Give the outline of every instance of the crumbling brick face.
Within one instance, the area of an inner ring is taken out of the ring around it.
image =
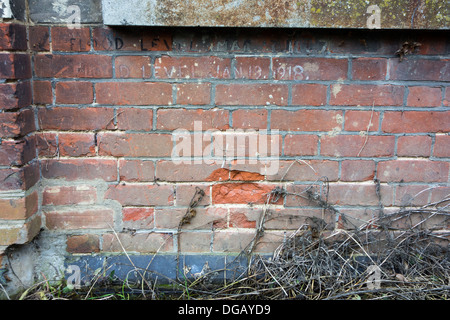
[[[196,253],[239,252],[250,242],[269,193],[276,188],[284,188],[288,193],[269,205],[271,212],[261,244],[254,250],[269,253],[283,239],[283,230],[295,230],[305,222],[305,216],[323,218],[330,228],[353,226],[334,223],[340,220],[339,212],[345,212],[357,219],[365,219],[363,212],[395,209],[408,204],[423,205],[443,194],[449,180],[449,53],[445,36],[439,33],[401,62],[395,52],[411,33],[356,32],[350,36],[345,32],[329,34],[323,31],[289,33],[273,30],[192,29],[114,28],[93,25],[74,30],[63,26],[28,26],[29,52],[19,37],[24,32],[22,26],[5,25],[0,30],[7,36],[10,28],[17,28],[16,39],[1,39],[0,76],[11,81],[0,84],[1,102],[0,190],[18,189],[25,191],[25,196],[11,202],[0,200],[7,209],[0,219],[9,219],[16,214],[28,224],[41,207],[44,228],[67,235],[67,249],[70,253],[117,252],[122,250],[112,230],[117,233],[125,249],[132,252],[187,252]],[[190,224],[183,226],[187,231],[179,234],[177,228],[197,188],[206,192]],[[327,210],[306,190],[311,190],[336,208],[338,212]],[[260,149],[268,135],[268,154],[277,162],[275,171],[270,171],[269,156]],[[178,164],[174,159],[174,152],[182,149],[184,157],[189,150],[192,157]],[[10,229],[0,240],[13,243],[19,233]],[[27,192],[40,179],[40,188]],[[250,149],[257,140],[257,149]]]

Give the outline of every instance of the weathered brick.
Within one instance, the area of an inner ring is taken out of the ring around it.
[[[112,60],[111,56],[82,54],[76,55],[39,54],[34,57],[34,67],[36,76],[46,78],[112,78]]]
[[[183,83],[181,84],[177,84],[177,104],[182,105],[206,105],[210,103],[211,97],[211,83]]]
[[[115,59],[115,68],[116,78],[139,78],[143,79],[151,77],[151,58],[148,56],[117,56]]]
[[[450,136],[448,135],[436,135],[434,149],[432,154],[436,157],[450,157]]]
[[[208,178],[215,170],[220,169],[221,165],[219,164],[207,164],[203,163],[197,164],[188,164],[184,163],[176,164],[172,161],[168,160],[161,160],[156,162],[156,178],[162,181],[172,181],[176,182],[191,181],[208,181]]]
[[[286,85],[276,84],[218,84],[216,87],[216,94],[215,101],[216,105],[259,105],[263,106],[268,105],[287,105],[288,99],[288,88]]]
[[[428,204],[431,191],[430,187],[426,185],[400,185],[396,187],[395,204],[397,206],[422,206]]]
[[[224,208],[210,207],[203,208],[198,206],[196,209],[196,215],[189,222],[182,226],[182,230],[208,230],[226,227],[228,209]],[[177,229],[181,220],[186,213],[187,208],[164,208],[160,209],[155,209],[156,228],[165,229]]]
[[[202,252],[210,252],[212,234],[210,232],[206,233],[205,232],[199,233],[194,232],[192,233],[190,232],[188,233],[185,232],[180,234],[180,251],[184,253],[193,252],[197,253]]]
[[[311,225],[311,218],[316,218],[323,219],[328,225],[325,227],[328,229],[334,229],[335,216],[333,212],[325,211],[320,208],[302,208],[301,210],[290,208],[273,208],[268,211],[266,221],[264,226],[266,230],[275,230],[273,229],[282,230],[296,230],[303,225]]]
[[[142,82],[138,83],[124,82],[105,82],[95,84],[96,94],[96,101],[98,104],[117,105],[168,105],[172,104],[172,85],[168,83],[160,83]]]
[[[56,26],[51,28],[52,42],[52,47],[53,51],[62,51],[83,52],[90,51],[91,46],[90,41],[90,32],[89,28],[85,27],[77,28],[72,28]]]
[[[206,79],[210,78],[215,79],[227,79],[231,78],[231,63],[230,59],[216,57],[212,56],[194,57],[181,57],[163,56],[155,59],[155,78],[168,79]]]
[[[12,83],[5,83],[0,84],[0,110],[2,109],[6,110],[11,109],[18,109],[26,107],[30,105],[32,100],[32,92],[31,88],[30,81],[24,81],[26,82]]]
[[[270,193],[276,186],[271,184],[249,183],[225,183],[221,184],[216,184],[212,186],[212,193],[211,195],[213,204],[246,204],[250,203],[257,204],[263,204],[267,202],[267,198]],[[283,203],[281,198],[279,202]]]
[[[138,181],[147,182],[154,181],[155,177],[155,167],[153,161],[139,160],[119,160],[119,173],[121,181],[138,182]]]
[[[113,185],[109,186],[107,191],[105,194],[105,199],[110,199],[118,201],[123,206],[169,206],[173,205],[174,199],[174,188],[170,185],[139,184],[121,184],[119,185]]]
[[[50,47],[49,40],[50,37],[49,32],[49,27],[40,25],[37,25],[33,26],[29,26],[29,35],[30,49],[33,51],[50,51]]]
[[[450,106],[450,87],[446,87],[445,90],[445,94],[443,102],[444,107],[445,106]]]
[[[264,80],[269,79],[270,71],[270,58],[252,57],[247,57],[237,56],[235,59],[235,64],[234,71],[236,79],[245,79]]]
[[[95,156],[95,135],[92,133],[60,133],[58,138],[59,140],[59,153],[61,156],[76,157],[82,157]]]
[[[31,69],[31,65],[30,56],[26,54],[20,54],[0,53],[0,79],[28,79],[32,77]]]
[[[72,235],[68,237],[66,242],[67,246],[67,252],[70,253],[75,254],[92,253],[96,253],[100,251],[99,246],[99,236],[91,234],[87,234],[83,235]]]
[[[395,80],[402,80],[445,81],[449,81],[450,77],[450,70],[448,67],[449,60],[447,59],[434,60],[416,59],[406,59],[400,62],[398,58],[394,59],[389,59],[390,79]]]
[[[383,182],[447,182],[449,174],[449,162],[432,161],[425,159],[410,160],[410,159],[400,159],[398,160],[392,160],[379,162],[377,172],[378,179]]]
[[[343,160],[341,166],[341,174],[340,181],[366,181],[373,180],[375,173],[375,162],[371,160]]]
[[[10,199],[0,199],[0,206],[2,209],[0,212],[0,219],[5,220],[24,220],[28,218],[38,211],[38,195],[36,191],[25,197]]]
[[[321,155],[337,157],[386,157],[394,155],[395,141],[395,136],[375,136],[371,135],[367,137],[356,135],[339,135],[335,136],[321,136]]]
[[[57,155],[58,153],[58,148],[57,137],[56,133],[42,132],[40,133],[36,133],[36,137],[37,151],[39,156],[44,157],[53,157]]]
[[[284,139],[284,155],[290,156],[318,155],[318,136],[314,135],[286,135]]]
[[[379,201],[376,190],[376,184],[372,183],[368,184],[366,183],[334,183],[329,186],[328,200],[329,204],[336,205],[369,206],[375,206],[379,205]],[[393,187],[386,185],[381,185],[380,187],[381,203],[385,206],[391,206],[393,203]]]
[[[148,253],[173,252],[173,241],[171,233],[161,233],[151,232],[149,233],[140,233],[132,235],[129,233],[120,233],[116,235],[114,234],[104,234],[102,237],[102,251],[107,252],[118,252],[123,253],[123,251],[130,252]],[[119,240],[116,240],[118,236]]]
[[[172,51],[172,37],[170,32],[158,30],[154,32],[150,32],[149,30],[141,29],[142,30],[136,29],[130,30],[125,28],[121,29],[114,29],[107,27],[97,27],[93,29],[93,41],[94,49],[98,51],[115,51],[113,50],[122,51]]]
[[[99,155],[105,155],[119,157],[125,156],[130,157],[163,157],[170,156],[172,151],[172,140],[171,135],[167,134],[147,133],[133,133],[111,132],[98,133],[97,137],[98,151]]]
[[[151,131],[153,127],[153,110],[151,109],[129,108],[124,109],[119,109],[117,113],[117,128],[120,130],[136,130]]]
[[[9,166],[18,166],[27,163],[36,157],[36,140],[34,136],[30,136],[23,139],[17,140],[9,140],[3,141],[0,145],[0,165]]]
[[[81,179],[101,179],[105,181],[117,181],[117,164],[116,160],[102,159],[50,159],[41,161],[42,171],[42,175],[44,178],[53,179],[61,178],[70,181]]]
[[[114,128],[113,120],[114,120],[114,109],[95,107],[81,108],[69,107],[57,107],[55,108],[40,108],[38,111],[39,122],[41,129],[50,130],[95,130],[110,129]]]
[[[35,123],[35,118],[33,110],[27,109],[19,112],[6,112],[0,113],[0,136],[4,138],[9,138],[21,136],[25,135],[32,132],[36,130]]]
[[[78,81],[70,81],[68,82],[58,82],[55,87],[56,103],[65,104],[89,104],[93,102],[93,88],[92,83],[88,82]]]
[[[272,181],[279,181],[283,178],[283,181],[315,181],[321,177],[326,176],[329,181],[337,181],[339,172],[339,161],[319,160],[308,160],[304,162],[300,161],[286,160],[280,160],[278,164],[279,167],[277,173],[273,174],[267,175],[266,179]]]
[[[344,129],[347,131],[360,131],[367,132],[367,130],[372,131],[379,131],[379,119],[380,113],[378,112],[367,111],[353,110],[347,110],[345,113],[345,120]]]
[[[133,230],[142,229],[154,229],[154,208],[142,207],[124,207],[123,210],[123,222],[124,228],[135,229]]]
[[[6,168],[0,169],[0,190],[10,191],[13,190],[27,190],[34,186],[38,182],[40,178],[39,165],[38,161],[33,161],[28,164],[23,166],[19,168],[16,167],[12,168]]]
[[[441,88],[437,87],[431,87],[415,86],[413,87],[409,87],[409,91],[407,99],[407,106],[416,107],[437,107],[441,105],[442,94],[441,93]]]
[[[359,106],[401,106],[403,103],[403,95],[404,89],[402,86],[388,85],[366,85],[352,84],[348,85],[338,84],[332,84],[331,88],[330,105]]]
[[[232,118],[233,128],[252,129],[258,130],[259,129],[267,129],[268,115],[268,111],[263,109],[239,109],[232,112]]]
[[[432,140],[430,136],[402,136],[398,138],[397,145],[397,155],[400,156],[430,157]]]
[[[94,204],[97,199],[97,192],[95,187],[88,185],[77,185],[75,186],[51,186],[45,187],[43,192],[42,205],[76,205],[78,204],[83,205]]]
[[[210,187],[204,185],[188,184],[178,183],[176,186],[176,206],[189,206],[192,199],[196,191],[197,187],[204,191],[205,195],[202,199],[198,204],[200,206],[205,206],[210,204]]]
[[[292,86],[292,105],[313,106],[320,106],[326,104],[327,96],[327,88],[325,85],[317,84],[296,84]]]
[[[87,208],[67,209],[53,210],[55,209],[48,210],[44,210],[45,219],[47,228],[51,230],[59,229],[66,230],[95,229],[110,229],[113,225],[113,217],[114,213],[112,209],[101,207],[91,207]]]
[[[328,110],[299,110],[295,111],[281,110],[273,110],[271,114],[271,129],[275,129],[291,131],[329,131],[336,130],[340,131],[342,127],[342,123],[343,119],[342,115],[342,111]]]
[[[387,71],[387,59],[379,58],[357,58],[352,60],[352,80],[385,80]]]
[[[214,109],[210,110],[196,109],[160,109],[157,113],[157,129],[166,130],[174,130],[178,129],[193,130],[200,130],[217,129],[221,130],[226,129],[229,127],[228,115],[230,113],[226,110]],[[202,126],[200,128],[195,128],[195,122]]]
[[[40,215],[34,215],[31,219],[26,222],[22,227],[8,227],[0,229],[0,244],[5,246],[13,244],[23,244],[29,242],[39,233],[41,225],[41,220]]]
[[[385,111],[382,126],[382,131],[390,133],[417,133],[450,132],[450,112],[446,111],[440,112],[428,111],[430,112],[412,111],[399,112],[395,111]]]
[[[27,33],[26,26],[24,25],[13,23],[0,23],[0,50],[27,50]]]
[[[255,233],[254,229],[239,229],[235,230],[220,230],[214,232],[213,245],[213,252],[219,252],[223,253],[232,252],[238,253],[243,251],[251,242],[254,237]]]
[[[53,100],[52,89],[52,85],[50,81],[40,81],[34,80],[33,83],[33,103],[36,104],[52,104]]]
[[[348,63],[346,59],[322,58],[273,58],[273,79],[278,80],[343,80],[347,78]]]

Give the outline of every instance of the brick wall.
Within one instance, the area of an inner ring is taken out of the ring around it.
[[[42,228],[66,237],[67,252],[75,254],[132,252],[141,253],[238,253],[250,242],[269,193],[276,187],[284,187],[289,194],[270,205],[271,213],[256,252],[272,252],[282,240],[286,230],[295,230],[310,217],[324,218],[329,228],[353,229],[382,211],[386,214],[403,206],[419,206],[443,198],[449,192],[450,68],[450,45],[444,33],[432,32],[254,29],[206,29],[110,28],[100,25],[90,25],[75,29],[51,25],[26,26],[17,23],[2,25],[1,77],[8,80],[0,84],[2,102],[1,109],[0,190],[18,193],[11,199],[2,195],[0,202],[6,209],[1,212],[2,246],[23,242],[36,233],[34,224],[42,215]],[[272,132],[270,143],[278,146],[271,155],[279,160],[277,171],[264,175],[265,161],[250,162],[248,157],[255,156],[247,146],[243,152],[248,161],[210,161],[214,155],[208,146],[213,146],[218,133],[237,133],[239,129],[260,136]],[[184,129],[192,139],[193,154],[200,163],[174,163],[171,155],[179,140],[173,140],[176,129]],[[177,228],[197,188],[204,190],[205,196],[199,204],[196,217],[178,233]],[[315,192],[337,208],[339,213],[324,211],[316,201],[292,194],[306,195],[305,190],[313,184]],[[395,53],[405,41],[421,42],[421,47],[401,61]],[[30,236],[18,239],[12,235],[17,224]],[[330,189],[324,187],[325,176]]]

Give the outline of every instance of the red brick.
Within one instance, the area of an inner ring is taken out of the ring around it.
[[[77,157],[88,156],[95,156],[95,137],[93,133],[59,133],[59,151],[61,156]]]
[[[0,199],[0,206],[2,209],[0,212],[0,219],[5,220],[24,220],[28,218],[38,211],[38,196],[36,191],[25,197],[10,199]]]
[[[296,105],[319,106],[326,104],[327,94],[327,88],[325,85],[317,84],[296,84],[292,86],[292,105]]]
[[[77,185],[75,186],[49,186],[44,188],[42,201],[42,205],[76,205],[78,204],[82,205],[93,204],[97,201],[97,193],[95,187],[87,185]]]
[[[53,100],[52,89],[52,85],[50,81],[40,81],[34,80],[33,83],[33,103],[36,104],[52,104]]]
[[[0,131],[0,137],[4,138],[8,138],[20,136],[25,135],[36,130],[34,113],[32,109],[28,109],[18,112],[6,112],[0,113]]]
[[[382,126],[382,131],[390,133],[417,133],[450,132],[450,112],[446,111],[442,112],[426,111],[428,112],[414,111],[397,112],[395,111],[385,111]]]
[[[112,209],[99,207],[99,208],[92,207],[88,209],[83,208],[67,210],[52,210],[44,212],[46,224],[46,227],[51,230],[60,229],[70,230],[91,229],[110,229],[113,225],[113,218],[114,212]]]
[[[234,230],[222,230],[214,232],[213,243],[213,251],[223,253],[233,252],[238,253],[243,251],[252,241],[255,235],[255,231],[251,229],[236,229]]]
[[[142,82],[138,83],[132,82],[105,82],[105,83],[96,83],[96,102],[100,104],[117,105],[168,105],[172,104],[172,85],[169,83],[160,83]]]
[[[27,50],[27,32],[26,27],[27,26],[13,23],[0,23],[0,50]]]
[[[228,208],[206,207],[207,208],[197,207],[196,210],[196,215],[189,223],[182,226],[182,230],[208,230],[226,227],[227,223]],[[155,209],[156,228],[167,229],[176,229],[183,216],[185,215],[187,208],[164,208],[160,209]]]
[[[403,95],[404,89],[402,86],[386,85],[349,85],[333,84],[331,87],[330,105],[359,106],[401,106],[403,103]]]
[[[289,156],[294,156],[317,155],[318,151],[318,136],[314,135],[286,135],[284,142],[284,155]]]
[[[421,183],[430,182],[447,182],[449,174],[449,162],[432,161],[423,159],[412,160],[408,159],[402,159],[400,160],[392,160],[379,162],[377,171],[378,179],[383,182],[423,182]]]
[[[154,208],[142,207],[127,207],[123,209],[123,222],[124,228],[137,229],[154,229]]]
[[[409,87],[409,91],[407,99],[407,106],[416,107],[437,107],[441,105],[441,100],[442,96],[441,92],[441,88],[437,87],[426,87],[417,86],[413,87]]]
[[[42,133],[36,133],[36,139],[38,155],[44,157],[53,157],[57,155],[58,153],[58,148],[56,136],[56,133],[40,132]]]
[[[172,206],[174,201],[174,188],[170,185],[124,184],[114,185],[109,186],[105,194],[105,199],[110,199],[118,201],[123,206]]]
[[[0,53],[0,79],[28,79],[32,77],[31,69],[31,65],[30,56],[27,54],[18,54]]]
[[[232,112],[232,118],[233,128],[252,129],[258,130],[259,129],[267,129],[267,123],[268,111],[263,109],[239,109]]]
[[[156,178],[162,181],[180,182],[185,181],[211,181],[207,179],[213,172],[222,166],[219,164],[207,164],[203,163],[197,164],[188,164],[184,163],[176,164],[172,161],[168,160],[161,160],[156,162]]]
[[[168,79],[194,79],[198,78],[202,79],[206,78],[221,79],[229,79],[231,76],[231,63],[230,59],[220,58],[211,56],[195,57],[181,57],[163,56],[155,59],[155,78]]]
[[[352,60],[352,80],[385,80],[386,76],[387,68],[387,60],[380,58],[357,58]]]
[[[138,181],[143,181],[147,182],[154,181],[155,177],[155,167],[153,161],[137,160],[119,160],[119,173],[121,181],[127,181],[131,182]]]
[[[93,29],[93,39],[94,49],[98,51],[115,51],[113,50],[122,51],[172,51],[172,37],[169,32],[158,30],[152,32],[148,30],[142,29],[127,30],[126,28],[122,29],[114,29],[107,27],[98,27]]]
[[[40,108],[38,111],[39,122],[41,129],[52,130],[95,130],[110,129],[114,128],[113,120],[114,118],[114,110],[112,109],[95,107],[83,108],[82,109],[73,107],[57,107],[55,108]]]
[[[375,173],[375,162],[371,160],[343,160],[341,166],[341,176],[340,181],[366,181],[373,180]]]
[[[448,68],[449,60],[447,59],[434,60],[416,59],[406,59],[400,62],[398,58],[389,60],[390,75],[390,79],[395,80],[406,80],[429,81],[448,81],[450,78],[450,69]]]
[[[211,83],[184,83],[182,84],[177,84],[177,104],[182,105],[206,105],[210,103],[211,97],[210,99],[211,93]]]
[[[281,110],[273,110],[271,116],[271,129],[275,129],[291,131],[331,131],[336,128],[339,130],[342,128],[342,111],[326,110],[299,110],[295,111]]]
[[[73,254],[92,253],[100,251],[99,246],[99,236],[90,234],[84,235],[73,235],[68,237],[66,242],[67,246],[67,252]]]
[[[3,142],[0,145],[0,165],[9,166],[19,166],[29,162],[36,157],[36,140],[34,136],[30,136],[22,139],[10,140],[1,141]]]
[[[430,187],[427,185],[400,185],[396,187],[395,206],[422,206],[428,204],[431,191]]]
[[[450,87],[446,87],[445,92],[444,100],[443,101],[443,105],[446,106],[450,106]]]
[[[30,105],[32,100],[32,93],[31,88],[30,81],[24,81],[26,82],[12,83],[4,83],[0,84],[0,109],[18,109],[26,107]]]
[[[144,133],[128,133],[130,134],[119,132],[105,132],[98,134],[98,153],[103,156],[128,157],[166,157],[171,155],[172,149],[172,137],[168,134]]]
[[[90,29],[87,27],[76,28],[58,27],[51,27],[52,43],[52,51],[70,51],[81,52],[90,51],[91,46],[90,41]]]
[[[228,122],[228,110],[212,109],[213,110],[194,109],[159,109],[157,115],[157,129],[166,130],[174,130],[178,129],[193,130],[200,130],[217,129],[221,130],[229,128]],[[195,128],[195,122],[197,122],[201,128]]]
[[[29,26],[29,35],[30,49],[33,51],[50,51],[49,38],[49,27],[45,26],[35,25],[37,26]]]
[[[93,90],[92,83],[88,82],[76,81],[70,81],[68,82],[58,82],[55,87],[56,103],[67,104],[89,104],[93,102]]]
[[[269,79],[270,69],[270,58],[250,57],[245,57],[237,56],[235,59],[235,65],[234,70],[236,79],[245,79],[264,80]]]
[[[346,59],[320,58],[273,58],[273,79],[278,80],[343,80],[347,78],[348,63]]]
[[[397,147],[397,155],[400,156],[430,157],[432,140],[430,136],[402,136],[398,138]]]
[[[215,101],[216,105],[248,105],[252,106],[257,105],[265,106],[266,105],[287,105],[288,99],[288,88],[286,85],[276,84],[218,84],[216,87],[216,94]]]
[[[379,131],[379,117],[380,113],[378,112],[367,111],[353,110],[347,110],[345,113],[345,120],[344,129],[347,131],[360,131],[367,132],[368,126],[370,131]]]
[[[365,183],[338,183],[334,183],[329,186],[328,200],[329,204],[336,205],[370,206],[379,206],[379,201],[376,190],[376,186],[373,182],[369,184]],[[386,185],[381,185],[380,187],[381,203],[385,206],[391,206],[393,203],[393,187]]]
[[[117,163],[115,160],[99,159],[50,159],[50,160],[41,160],[42,172],[42,177],[49,179],[57,179],[59,178],[71,181],[82,179],[90,180],[97,179],[101,179],[105,181],[117,181]]]
[[[450,136],[448,135],[436,135],[434,149],[432,154],[436,157],[450,157]]]
[[[229,222],[231,228],[256,228],[256,225],[259,220],[262,213],[262,209],[246,208],[230,208],[230,224]]]
[[[210,251],[211,243],[212,236],[210,232],[208,233],[203,232],[201,233],[190,232],[188,233],[182,233],[179,235],[180,239],[180,251],[184,253],[185,252],[196,252],[196,253],[200,252],[202,253]]]
[[[149,233],[140,233],[136,234],[124,233],[120,233],[116,236],[115,234],[104,234],[102,238],[102,244],[103,242],[102,251],[105,252],[118,252],[123,253],[123,251],[129,252],[150,253],[173,252],[173,242],[171,233],[157,233],[152,231]]]
[[[139,78],[143,79],[151,77],[151,58],[147,56],[117,56],[115,59],[115,68],[116,78]]]
[[[268,194],[277,186],[275,185],[264,184],[254,183],[224,183],[222,184],[216,184],[212,186],[212,200],[213,204],[247,204],[251,203],[256,204],[262,204],[266,203]],[[280,199],[279,203],[282,203],[282,199]]]
[[[371,135],[367,137],[358,135],[338,135],[336,136],[323,136],[321,139],[321,155],[325,156],[342,157],[385,157],[394,155],[395,141],[395,136],[373,136]]]
[[[110,56],[94,55],[83,54],[73,55],[65,55],[39,54],[35,56],[35,62],[34,67],[36,76],[46,78],[112,78],[112,59]]]
[[[338,161],[320,160],[308,160],[304,162],[300,161],[282,160],[279,163],[279,168],[277,174],[271,174],[266,176],[266,179],[270,181],[279,181],[283,178],[283,181],[315,181],[321,177],[326,176],[329,181],[337,181],[339,173],[339,165]]]
[[[151,131],[153,127],[153,110],[151,109],[129,108],[124,109],[119,109],[117,113],[117,128],[120,130],[136,130]]]
[[[13,190],[27,190],[34,186],[38,182],[40,178],[39,167],[39,161],[34,161],[19,168],[15,167],[11,168],[6,168],[0,169],[0,190],[10,191]]]

